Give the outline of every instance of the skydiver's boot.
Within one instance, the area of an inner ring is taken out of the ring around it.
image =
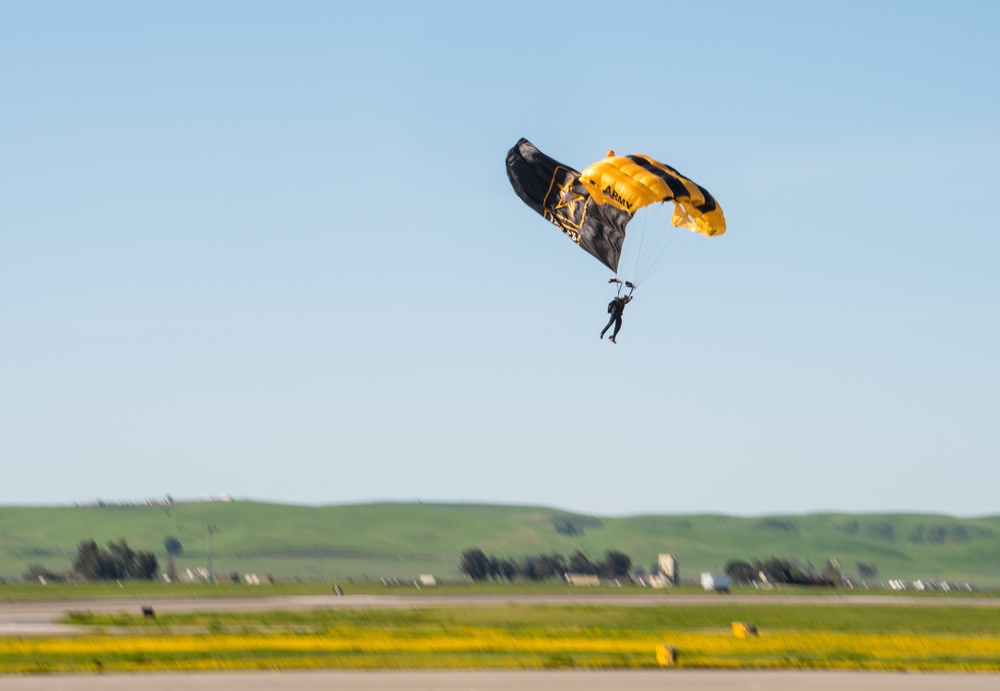
[[[612,335],[609,339],[611,342],[616,344],[616,341],[615,336]]]

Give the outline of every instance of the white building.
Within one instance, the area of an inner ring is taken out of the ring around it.
[[[677,585],[680,580],[679,568],[677,560],[672,554],[660,554],[658,558],[658,564],[660,571],[667,579],[670,585]]]
[[[730,588],[730,581],[727,575],[719,574],[715,574],[704,572],[701,575],[701,584],[704,589],[708,591],[729,592]]]

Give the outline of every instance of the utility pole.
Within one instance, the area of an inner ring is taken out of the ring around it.
[[[206,563],[207,577],[209,582],[213,582],[215,581],[213,573],[213,534],[219,530],[215,524],[206,524],[205,527],[207,535],[206,558]]]

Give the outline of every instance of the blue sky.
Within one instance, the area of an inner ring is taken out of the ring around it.
[[[7,2],[0,4],[0,423],[0,503],[55,504],[87,499],[216,494],[311,505],[397,500],[539,504],[598,514],[925,511],[977,516],[998,513],[1000,288],[997,270],[1000,122],[996,2],[960,2],[952,12],[932,2],[733,2],[378,2]],[[522,136],[565,164],[581,168],[613,150],[652,154],[710,189],[725,210],[730,230],[679,255],[646,281],[629,307],[617,347],[596,337],[606,319],[610,272],[516,199],[505,176],[504,154]]]

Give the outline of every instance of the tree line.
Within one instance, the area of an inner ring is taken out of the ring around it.
[[[152,580],[159,576],[159,562],[152,552],[133,550],[124,538],[116,542],[109,541],[106,548],[102,548],[92,539],[85,539],[79,543],[70,574],[54,572],[39,563],[30,563],[24,577],[30,581],[64,581],[73,577],[91,580],[116,580],[129,579]],[[173,557],[183,553],[183,548],[177,537],[167,536],[164,540],[164,546],[168,555],[168,574],[173,578]]]
[[[82,578],[88,580],[119,580],[128,579],[151,580],[158,576],[159,564],[154,554],[150,552],[136,551],[129,547],[125,539],[121,539],[117,542],[109,541],[105,550],[92,539],[87,539],[80,542],[72,566],[72,574],[53,572],[42,564],[30,563],[24,577],[30,581],[45,581],[60,582],[72,578]]]
[[[76,573],[89,580],[154,579],[158,573],[158,561],[153,553],[133,550],[128,545],[125,539],[121,539],[117,542],[109,541],[106,549],[101,548],[92,538],[81,542],[78,546],[77,555],[73,563],[73,568]]]
[[[467,575],[475,582],[513,580],[517,578],[529,581],[562,580],[569,573],[592,575],[608,579],[617,579],[628,578],[632,565],[631,558],[618,550],[608,550],[601,560],[595,562],[578,549],[567,558],[557,553],[524,556],[519,559],[487,555],[478,546],[463,551],[459,567],[460,572]]]
[[[766,559],[738,560],[729,561],[725,567],[725,574],[734,582],[744,584],[761,583],[824,586],[836,586],[841,584],[843,580],[838,562],[831,560],[826,561],[819,571],[810,565],[804,568],[795,561],[785,558],[772,556]]]
[[[556,553],[529,555],[518,559],[488,555],[477,546],[463,550],[458,570],[476,582],[525,580],[530,581],[563,580],[567,573],[594,575],[604,579],[629,579],[633,570],[631,560],[625,553],[609,549],[601,560],[593,561],[579,549],[567,557]],[[829,559],[817,570],[811,563],[803,567],[797,560],[772,556],[764,559],[732,560],[725,565],[725,572],[733,582],[744,584],[762,583],[819,586],[838,586],[844,582],[839,563]],[[858,572],[863,577],[877,576],[878,570],[874,565],[858,563]],[[637,575],[643,570],[635,569]],[[655,565],[653,571],[659,571]]]

